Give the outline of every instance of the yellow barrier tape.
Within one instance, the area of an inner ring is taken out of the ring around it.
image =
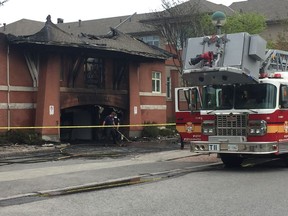
[[[5,126],[0,126],[0,130],[15,129],[15,130],[18,129],[72,129],[91,128],[108,128],[115,127],[114,125],[87,125],[83,126],[77,125],[79,126],[9,126],[11,127]],[[164,126],[174,126],[177,124],[175,123],[164,123],[162,124],[143,124],[125,125],[120,125],[116,127],[143,127],[153,126],[157,127]]]

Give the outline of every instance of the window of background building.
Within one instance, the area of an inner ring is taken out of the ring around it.
[[[159,72],[153,72],[152,75],[152,92],[155,93],[161,93],[161,73]]]
[[[167,98],[170,99],[171,99],[171,77],[167,77],[166,84],[166,90]]]
[[[150,45],[154,45],[155,46],[160,47],[160,40],[159,36],[145,36],[141,38],[144,42]]]

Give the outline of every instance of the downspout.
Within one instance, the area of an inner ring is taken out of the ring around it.
[[[7,58],[6,56],[7,62],[6,61],[7,65],[7,130],[10,130],[11,123],[11,119],[10,104],[10,56],[9,58],[10,54],[10,47],[8,44],[7,51]]]

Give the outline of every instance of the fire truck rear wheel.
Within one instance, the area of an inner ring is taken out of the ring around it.
[[[228,168],[235,167],[240,167],[244,159],[242,159],[244,158],[240,156],[242,155],[232,154],[220,154],[221,159],[225,166],[226,167],[230,167]]]

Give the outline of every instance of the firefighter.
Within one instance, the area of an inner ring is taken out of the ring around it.
[[[110,139],[112,136],[113,143],[116,144],[117,144],[117,134],[115,121],[114,116],[115,118],[116,114],[115,112],[111,112],[111,114],[105,117],[104,121],[103,122],[103,126],[110,126],[104,128],[105,134],[107,140],[111,140]]]

